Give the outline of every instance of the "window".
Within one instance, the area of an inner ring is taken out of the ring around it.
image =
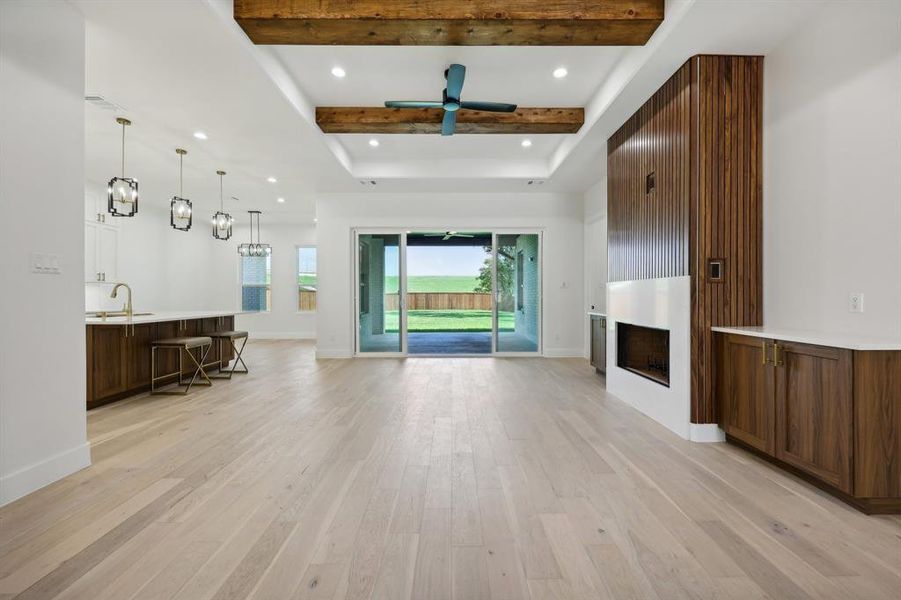
[[[297,247],[297,274],[298,296],[298,310],[304,312],[315,311],[317,306],[317,251],[315,247]]]
[[[520,312],[524,312],[524,255],[522,250],[518,250],[516,257],[516,283],[517,305]]]
[[[242,288],[242,310],[260,312],[269,311],[271,306],[271,256],[245,256],[241,258]]]

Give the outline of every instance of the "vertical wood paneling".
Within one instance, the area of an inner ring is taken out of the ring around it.
[[[719,421],[714,389],[714,341],[710,327],[720,325],[762,325],[762,270],[761,249],[762,227],[762,156],[760,138],[762,123],[762,58],[742,56],[699,56],[690,59],[698,73],[699,86],[697,90],[698,112],[694,126],[699,129],[696,168],[698,192],[692,196],[693,210],[702,218],[698,234],[689,241],[696,246],[695,259],[690,269],[693,279],[694,295],[692,323],[692,421],[699,423],[711,423]],[[724,281],[710,282],[707,276],[708,258],[722,258],[725,262]]]
[[[683,181],[687,181],[689,165],[686,153],[690,128],[688,100],[689,66],[687,62],[608,141],[608,273],[611,281],[681,276],[688,274],[688,196]],[[646,194],[646,177],[654,172],[656,184],[654,191]]]
[[[692,422],[708,423],[717,422],[713,385],[713,341],[711,325],[758,325],[762,323],[761,194],[762,58],[742,56],[696,56],[684,64],[608,141],[608,280],[616,281],[692,275]],[[707,262],[711,257],[725,260],[724,280],[718,283],[707,280]],[[645,194],[645,177],[653,171],[656,177],[656,190]]]

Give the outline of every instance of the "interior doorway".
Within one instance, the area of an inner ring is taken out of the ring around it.
[[[514,232],[407,230],[401,231],[355,231],[355,261],[356,295],[354,305],[357,355],[453,355],[480,356],[496,354],[539,354],[541,347],[541,232]]]

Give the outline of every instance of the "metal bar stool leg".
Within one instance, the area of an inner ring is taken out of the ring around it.
[[[233,339],[229,341],[236,353],[236,357],[233,364],[232,368],[230,371],[230,375],[236,373],[248,373],[249,370],[245,362],[243,361],[242,354],[247,342],[248,338],[244,336],[242,345],[239,351]],[[243,370],[236,370],[239,361],[243,366]]]
[[[187,394],[195,383],[198,374],[199,372],[206,382],[196,382],[196,385],[212,385],[212,382],[202,366],[205,362],[206,358],[210,351],[212,344],[206,346],[199,363],[190,350],[187,350],[188,355],[196,367],[191,379],[188,383],[184,393]]]

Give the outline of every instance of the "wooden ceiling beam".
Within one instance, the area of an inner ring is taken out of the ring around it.
[[[324,133],[420,134],[439,134],[444,113],[442,108],[428,109],[403,109],[380,107],[316,107],[316,123]],[[511,134],[576,133],[584,123],[584,108],[518,108],[514,113],[507,113],[461,110],[457,113],[456,134]]]
[[[664,18],[664,0],[352,0],[234,0],[234,18],[255,44],[330,45],[551,46],[644,45]]]

